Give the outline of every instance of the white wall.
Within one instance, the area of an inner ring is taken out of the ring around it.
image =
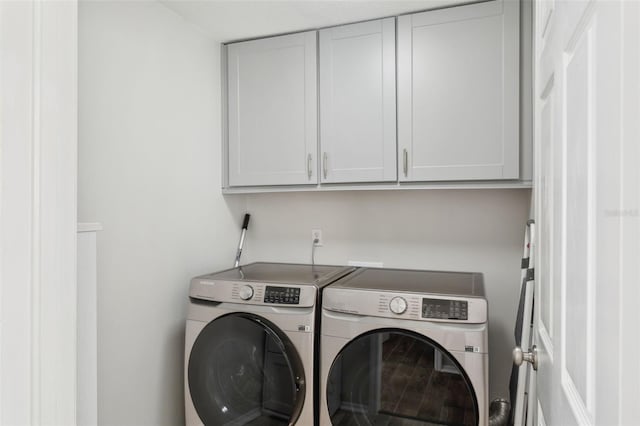
[[[177,425],[183,423],[183,334],[189,279],[196,275],[232,265],[244,203],[240,197],[226,201],[220,193],[220,108],[218,47],[172,12],[155,2],[82,2],[80,6],[79,51],[79,221],[101,222],[104,228],[98,239],[98,408],[100,425]]]
[[[321,228],[325,245],[316,249],[316,263],[345,264],[350,260],[383,262],[386,267],[483,272],[485,280],[485,289],[489,303],[490,397],[507,397],[513,345],[513,331],[520,287],[520,264],[525,225],[529,210],[530,190],[427,190],[263,194],[247,196],[247,210],[253,216],[246,240],[245,261],[311,262],[311,228]]]

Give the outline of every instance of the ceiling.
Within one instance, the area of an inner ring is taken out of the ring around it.
[[[201,29],[205,34],[218,41],[231,41],[324,27],[402,14],[410,12],[439,8],[455,4],[469,3],[470,0],[331,0],[318,1],[314,0],[158,0],[163,4]]]

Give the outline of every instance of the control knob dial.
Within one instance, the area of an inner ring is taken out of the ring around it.
[[[403,314],[407,309],[407,303],[405,299],[401,297],[393,297],[389,304],[390,311],[396,314]]]
[[[239,295],[242,300],[249,300],[253,297],[254,293],[254,291],[252,287],[248,285],[243,285],[239,290]]]

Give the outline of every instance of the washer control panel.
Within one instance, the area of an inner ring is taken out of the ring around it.
[[[257,305],[279,306],[293,308],[313,307],[316,303],[318,290],[315,286],[291,284],[275,285],[268,283],[240,281],[218,281],[196,278],[191,281],[190,298],[219,302],[239,303]]]
[[[287,287],[271,286],[267,285],[265,290],[264,299],[264,303],[289,304],[297,305],[300,301],[300,288],[291,287]]]
[[[456,320],[460,320],[464,321],[468,320],[468,302],[463,300],[440,299],[426,298],[422,298],[422,318],[429,319]]]

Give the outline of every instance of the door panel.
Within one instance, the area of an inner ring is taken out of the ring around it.
[[[553,334],[553,262],[552,239],[554,234],[553,221],[553,201],[552,196],[554,189],[554,164],[555,154],[553,150],[555,146],[553,134],[554,83],[553,78],[547,84],[541,98],[540,127],[540,155],[541,163],[539,168],[540,202],[540,228],[537,243],[540,248],[541,257],[539,261],[540,265],[537,280],[539,284],[540,298],[541,302],[538,306],[540,310],[541,333],[545,333],[549,344]]]
[[[396,173],[395,30],[395,17],[379,20],[320,30],[320,108],[322,183],[350,182],[396,181]]]
[[[244,186],[302,184],[317,183],[316,163],[317,131],[316,31],[230,44],[228,48],[228,119],[229,185],[234,186]]]
[[[628,71],[638,69],[640,8],[635,3],[597,1],[549,2],[536,2],[536,138],[535,214],[540,236],[534,249],[537,253],[534,336],[539,351],[538,370],[535,376],[537,400],[536,420],[538,424],[638,424],[638,409],[626,409],[623,383],[632,381],[637,396],[637,376],[627,380],[630,370],[621,362],[624,355],[633,351],[636,339],[623,338],[622,330],[628,325],[625,320],[638,308],[626,304],[625,291],[632,295],[637,286],[637,277],[624,276],[624,258],[640,260],[638,245],[625,246],[625,224],[637,227],[638,175],[624,176],[627,161],[637,161],[637,148],[625,153],[625,135],[634,135],[637,144],[638,102],[628,104],[623,101],[630,91],[638,98],[639,73]],[[638,372],[634,359],[627,365]],[[625,189],[635,197],[625,198]],[[633,413],[622,422],[623,413]],[[624,49],[635,44],[633,52]]]
[[[535,399],[536,375],[538,382],[549,383],[553,380],[553,368],[558,333],[555,329],[559,322],[553,320],[558,316],[555,311],[560,303],[559,287],[556,283],[560,282],[562,267],[559,248],[561,243],[562,229],[559,225],[562,212],[562,170],[564,151],[555,137],[557,131],[556,126],[560,122],[555,119],[554,112],[560,108],[557,103],[558,84],[553,73],[546,80],[538,102],[537,121],[538,139],[536,143],[537,156],[536,161],[536,224],[537,234],[533,252],[536,256],[535,287],[534,334],[533,339],[538,349],[539,359],[539,367],[537,373],[528,366],[530,376],[529,389],[530,407],[527,425],[534,424],[535,414],[543,406],[549,406],[555,397],[556,392],[549,391],[538,395],[540,402]],[[544,418],[542,414],[538,416],[538,424]]]
[[[563,317],[562,350],[562,385],[574,410],[585,418],[592,417],[593,364],[593,274],[591,268],[593,264],[593,209],[591,205],[593,201],[593,156],[592,152],[593,132],[589,118],[593,112],[592,56],[593,17],[588,28],[576,34],[576,44],[564,49],[565,61],[563,73],[565,77],[565,94],[563,108],[565,112],[566,134],[564,142],[566,151],[565,173],[566,207],[564,226],[566,232],[564,248],[566,261],[562,286],[561,313]]]
[[[519,177],[518,90],[519,85],[518,60],[519,2],[505,1],[491,1],[483,3],[398,17],[398,129],[400,181],[433,180],[514,179]]]

